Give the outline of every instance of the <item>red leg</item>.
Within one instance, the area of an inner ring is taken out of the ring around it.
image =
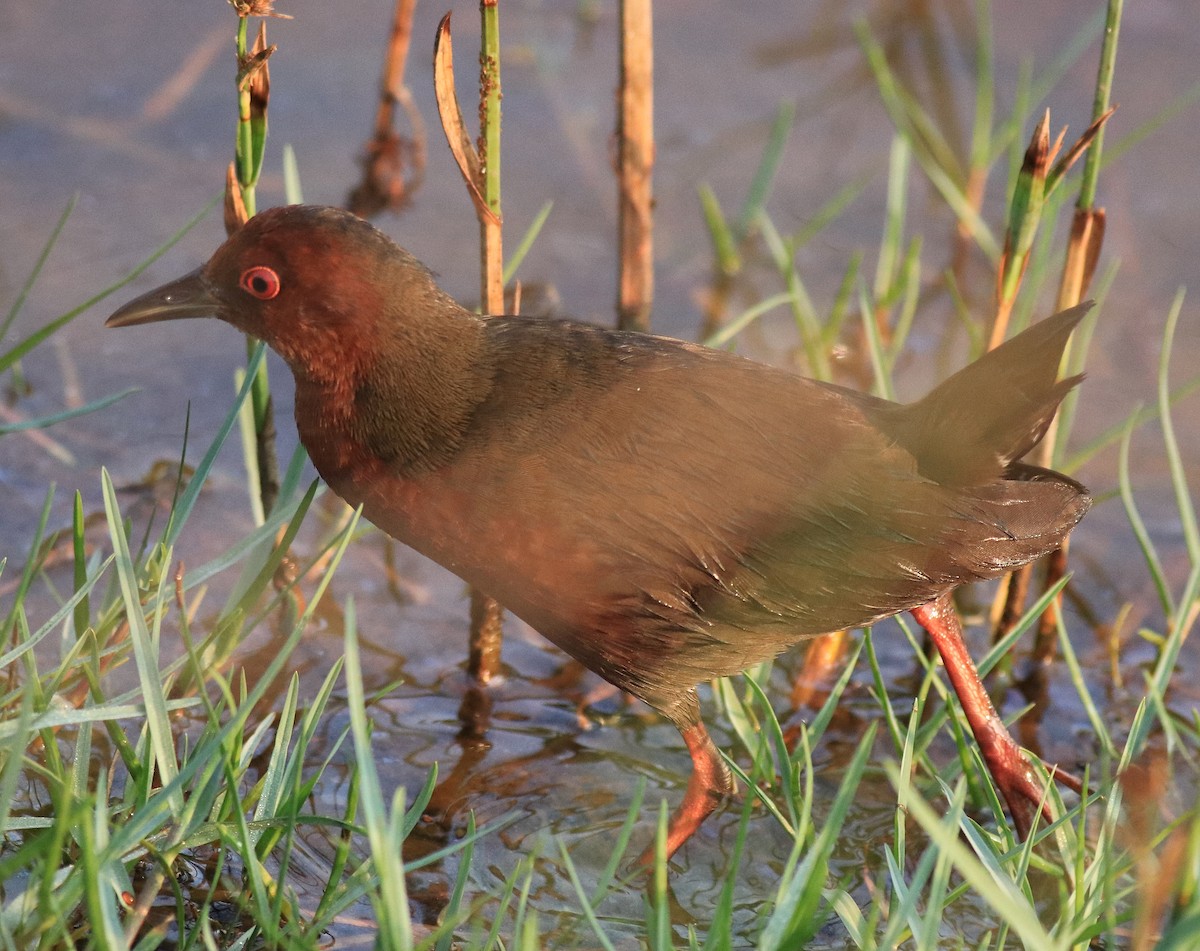
[[[666,714],[679,729],[692,757],[693,768],[683,800],[670,819],[667,830],[666,855],[668,859],[687,841],[703,822],[734,789],[731,775],[699,717],[698,706],[693,693],[689,703],[675,715]],[[638,864],[647,868],[653,865],[655,858],[655,848],[652,842],[639,858]]]
[[[1018,832],[1023,839],[1028,837],[1043,796],[1043,788],[1029,761],[1003,723],[983,685],[965,645],[958,616],[949,594],[945,594],[934,601],[913,610],[912,614],[936,644],[948,674],[991,775],[1011,813]],[[1052,775],[1074,788],[1078,788],[1070,775],[1051,769]],[[1048,806],[1043,806],[1042,813],[1047,822],[1053,818]]]

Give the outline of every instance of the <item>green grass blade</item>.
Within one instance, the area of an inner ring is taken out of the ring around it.
[[[226,418],[218,428],[211,444],[179,498],[172,511],[162,543],[167,548],[173,547],[197,500],[218,453],[237,421],[241,408],[252,391],[258,368],[265,360],[265,344],[259,343],[246,368],[244,381]]]
[[[506,285],[512,280],[539,235],[553,208],[553,201],[546,201],[542,205],[530,226],[520,240],[515,251],[510,258],[503,271],[503,280]]]
[[[28,353],[74,319],[113,293],[130,283],[183,238],[217,203],[219,199],[214,199],[155,251],[120,279],[57,318],[43,325],[7,352],[0,355],[0,372],[6,370]]]
[[[392,820],[388,815],[378,774],[374,762],[358,644],[354,601],[350,597],[345,606],[344,658],[351,731],[359,777],[363,820],[378,881],[378,893],[370,896],[378,917],[379,932],[376,946],[387,951],[412,951],[413,940],[403,862],[392,836],[392,822],[403,814],[403,787],[398,788],[392,804]]]
[[[294,148],[289,144],[284,144],[282,151],[282,165],[283,169],[285,201],[289,204],[302,204],[304,200],[297,158]]]
[[[131,558],[113,483],[107,469],[102,469],[101,476],[106,516],[114,552],[116,569],[130,631],[141,688],[146,708],[147,728],[156,764],[164,786],[169,786],[179,773],[164,689],[159,669],[157,640],[147,627],[141,601],[136,569]],[[151,604],[155,606],[162,604],[166,576],[159,578],[157,590],[151,592]],[[182,812],[184,799],[177,788],[171,796],[173,811]],[[155,607],[155,628],[162,615]]]
[[[33,287],[41,273],[49,256],[78,201],[77,192],[68,201],[41,250],[25,282],[20,289],[7,315],[0,323],[0,341],[7,335]]]
[[[101,398],[85,405],[35,419],[16,423],[0,424],[0,436],[21,431],[43,429],[71,419],[104,409],[133,393],[137,392],[137,388],[129,388],[118,393]]]
[[[709,185],[702,183],[697,188],[702,212],[708,233],[712,242],[717,268],[726,275],[736,274],[741,269],[741,260],[737,248],[737,239],[722,210],[715,194]]]
[[[762,213],[768,199],[783,156],[795,117],[795,102],[786,101],[779,104],[773,121],[768,140],[753,178],[735,230],[735,241],[739,243],[744,240]]]
[[[962,804],[961,793],[956,797],[954,807],[943,817],[919,795],[911,795],[908,802],[910,813],[926,832],[934,845],[952,861],[956,870],[980,897],[1001,915],[1030,951],[1065,951],[1066,946],[1047,931],[1026,898],[1010,879],[994,866],[983,862],[980,855],[965,846],[960,838]],[[895,764],[889,764],[887,770],[895,785],[900,782]]]
[[[1169,311],[1161,349],[1158,379],[1158,400],[1160,423],[1181,525],[1189,557],[1193,565],[1200,564],[1200,531],[1170,411],[1171,397],[1169,382],[1169,367],[1175,332],[1182,309],[1184,296],[1181,290],[1176,296]]]

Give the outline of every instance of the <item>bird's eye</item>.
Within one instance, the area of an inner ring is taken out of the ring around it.
[[[277,296],[281,288],[281,284],[278,274],[270,268],[265,266],[255,266],[249,268],[242,273],[239,280],[239,286],[252,296],[261,300],[268,300]]]

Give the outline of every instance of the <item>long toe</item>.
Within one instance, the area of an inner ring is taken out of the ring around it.
[[[1053,819],[1044,788],[1027,756],[1011,735],[991,702],[965,646],[957,613],[948,594],[911,611],[935,643],[991,776],[1011,814],[1019,835],[1024,839],[1030,834],[1039,811],[1047,822]]]
[[[696,722],[680,730],[692,756],[693,768],[683,800],[670,819],[667,831],[665,852],[668,859],[688,840],[704,821],[733,791],[732,776],[702,723]],[[649,871],[655,864],[656,842],[651,842],[638,859],[638,865]]]

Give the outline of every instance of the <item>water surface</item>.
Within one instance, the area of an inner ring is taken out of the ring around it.
[[[865,180],[861,197],[799,253],[799,267],[819,308],[828,308],[851,254],[861,250],[870,275],[882,226],[891,129],[854,37],[852,20],[865,14],[898,70],[910,78],[965,155],[971,119],[969,4],[798,4],[764,0],[751,6],[677,1],[657,4],[657,331],[695,338],[713,267],[695,188],[707,181],[732,215],[741,205],[780,102],[795,103],[796,120],[767,209],[783,233],[800,231],[840,188]],[[221,1],[158,6],[118,1],[48,8],[9,4],[0,10],[0,207],[0,302],[13,301],[57,216],[73,195],[79,200],[42,277],[3,344],[8,345],[124,274],[218,193],[233,142],[232,11]],[[372,689],[404,681],[372,707],[379,767],[386,782],[416,788],[435,761],[446,781],[439,796],[454,835],[472,808],[482,821],[517,812],[521,821],[480,845],[474,868],[479,887],[493,890],[532,847],[553,855],[562,840],[586,875],[601,869],[637,779],[648,781],[648,802],[681,797],[689,761],[677,733],[661,720],[612,696],[578,713],[598,684],[520,623],[508,623],[504,677],[491,692],[487,737],[460,736],[466,606],[460,581],[377,534],[353,549],[296,661],[306,685],[315,689],[342,645],[340,606],[354,596]],[[5,397],[6,420],[46,415],[136,385],[141,389],[115,406],[34,436],[6,436],[0,449],[0,556],[20,565],[50,483],[58,485],[50,525],[68,526],[70,494],[78,488],[89,512],[101,512],[99,467],[127,487],[141,482],[156,460],[178,458],[189,405],[194,444],[204,446],[229,404],[243,341],[215,321],[105,333],[102,317],[127,297],[196,266],[222,238],[219,217],[212,214],[125,291],[81,318],[22,362],[28,390]],[[1200,284],[1195,234],[1198,188],[1194,107],[1127,149],[1114,148],[1193,84],[1200,40],[1181,1],[1131,7],[1122,32],[1109,156],[1099,191],[1110,220],[1102,268],[1120,264],[1091,353],[1075,442],[1081,445],[1153,395],[1161,329],[1176,289]],[[521,271],[525,281],[552,285],[565,313],[609,323],[615,298],[612,154],[616,7],[528,2],[504,4],[504,202],[511,243],[549,200],[553,214]],[[260,205],[281,203],[280,146],[296,148],[306,201],[340,204],[358,178],[358,159],[372,119],[388,14],[381,6],[281,2],[294,21],[273,21],[271,137]],[[1138,625],[1162,627],[1151,587],[1118,503],[1100,503],[1074,537],[1077,603],[1069,622],[1103,715],[1121,735],[1138,695],[1111,685],[1106,650],[1094,627],[1132,604],[1121,664],[1134,686],[1150,651],[1131,635]],[[466,302],[476,299],[477,240],[473,212],[437,129],[427,64],[441,6],[419,7],[409,81],[429,134],[426,177],[409,208],[378,223],[439,273],[445,287]],[[898,381],[901,396],[914,397],[961,364],[965,346],[945,294],[932,289],[950,254],[950,229],[922,175],[915,169],[908,228],[926,233],[923,276],[929,286]],[[1085,26],[1072,8],[1024,2],[996,5],[995,63],[1001,110],[1008,108],[1022,62],[1045,71]],[[240,457],[230,444],[176,554],[195,565],[222,551],[251,524]],[[716,896],[738,818],[734,808],[711,820],[676,860],[677,921],[703,920]],[[1135,437],[1134,476],[1144,514],[1175,579],[1187,568],[1159,435],[1152,425]],[[880,772],[866,779],[831,873],[860,879],[863,859],[891,829],[895,797]],[[738,922],[750,936],[762,897],[771,895],[789,847],[767,816],[752,820],[751,855],[738,884]],[[1084,713],[1058,666],[1043,727],[1021,735],[1051,760],[1073,760],[1091,744]],[[837,768],[876,711],[867,671],[859,671],[817,760],[829,773],[827,796],[837,787]],[[1094,37],[1046,100],[1055,125],[1086,126],[1098,45]],[[744,338],[743,351],[780,363],[794,361],[798,341],[785,313],[773,314]],[[553,857],[540,863],[537,903],[548,919],[568,929],[575,902]],[[897,699],[912,689],[913,658],[890,623],[875,638]],[[418,873],[410,884],[418,916],[432,921],[454,877],[452,865]],[[1183,383],[1200,363],[1200,323],[1186,304],[1176,346],[1174,379]],[[1192,398],[1175,418],[1187,470],[1200,478],[1200,415]],[[742,304],[780,289],[769,267],[753,261],[733,298]],[[287,372],[272,364],[284,457],[294,445]],[[1107,451],[1078,473],[1101,496],[1115,487],[1115,454]],[[454,4],[459,62],[474,58],[475,6]],[[631,890],[606,907],[616,935],[641,916],[641,895]],[[985,313],[992,285],[978,260],[963,291],[976,313]],[[1189,650],[1173,701],[1182,712],[1194,705],[1197,657]],[[339,809],[346,764],[337,764],[317,793],[318,804]],[[800,723],[812,711],[785,709],[790,659],[776,674],[781,719]],[[152,493],[132,490],[122,498],[142,518],[158,503]],[[995,224],[1004,177],[994,176],[984,211]],[[331,846],[310,841],[315,882]],[[272,631],[259,631],[246,661],[272,645]],[[337,715],[327,723],[327,742],[345,727]],[[717,744],[729,744],[725,725],[714,723]]]

